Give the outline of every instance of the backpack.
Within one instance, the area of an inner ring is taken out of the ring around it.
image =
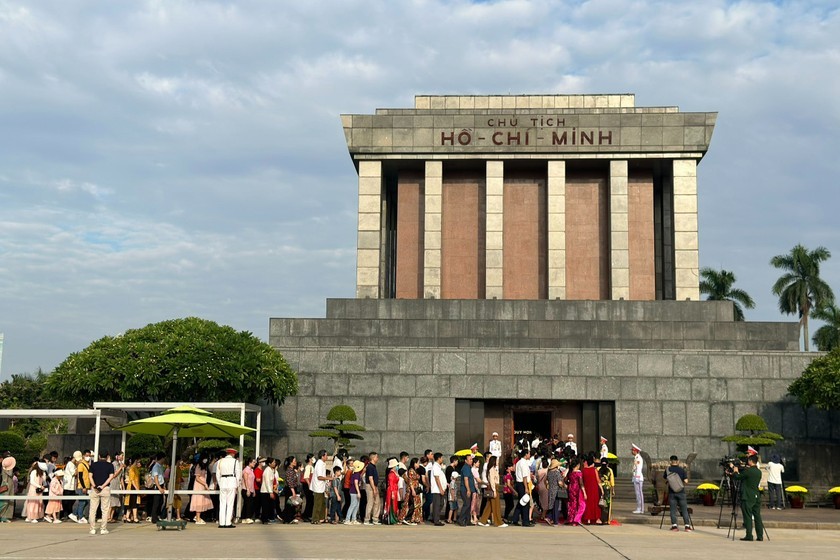
[[[684,491],[685,486],[683,481],[680,477],[678,473],[667,470],[666,478],[670,491],[676,493]]]

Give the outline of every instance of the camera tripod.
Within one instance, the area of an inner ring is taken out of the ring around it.
[[[734,479],[730,473],[725,471],[719,484],[720,490],[717,498],[720,503],[720,508],[719,517],[717,525],[718,530],[722,527],[723,510],[728,498],[731,502],[732,507],[730,515],[727,534],[727,538],[731,537],[734,541],[737,525],[738,510],[740,491],[740,483]]]
[[[720,491],[718,498],[720,501],[720,510],[717,528],[722,528],[721,522],[724,506],[728,497],[731,501],[732,508],[728,525],[727,538],[731,538],[734,542],[736,536],[738,512],[740,504],[740,481],[733,478],[732,473],[725,471],[722,477],[720,485]],[[770,540],[766,528],[762,523],[763,536]]]

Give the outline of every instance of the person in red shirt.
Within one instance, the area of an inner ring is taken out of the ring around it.
[[[253,468],[255,482],[254,483],[257,493],[259,493],[259,489],[261,488],[263,475],[263,471],[266,465],[266,457],[259,457],[257,460],[257,465]],[[253,519],[261,519],[261,500],[257,499],[254,504]]]

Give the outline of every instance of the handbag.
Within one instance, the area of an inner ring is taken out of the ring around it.
[[[2,485],[4,486],[0,486],[0,494],[2,494],[8,491],[9,490],[9,486],[7,485]]]
[[[599,507],[603,508],[607,507],[607,503],[605,499],[602,496],[598,503]]]

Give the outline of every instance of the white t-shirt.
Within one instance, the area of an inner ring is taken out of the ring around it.
[[[530,467],[530,460],[522,458],[516,463],[515,470],[515,478],[516,482],[525,482],[529,480],[531,472]]]
[[[785,472],[784,465],[777,463],[773,462],[769,462],[766,467],[768,475],[767,480],[768,483],[778,484],[782,484],[782,478],[781,474]]]
[[[445,479],[444,472],[440,464],[434,462],[431,467],[430,480],[430,493],[435,494],[445,494]],[[443,480],[444,488],[439,487],[439,480]]]
[[[326,491],[327,481],[323,480],[319,480],[319,477],[326,477],[326,464],[324,461],[319,459],[315,464],[313,474],[312,481],[310,486],[313,493],[323,493]]]

